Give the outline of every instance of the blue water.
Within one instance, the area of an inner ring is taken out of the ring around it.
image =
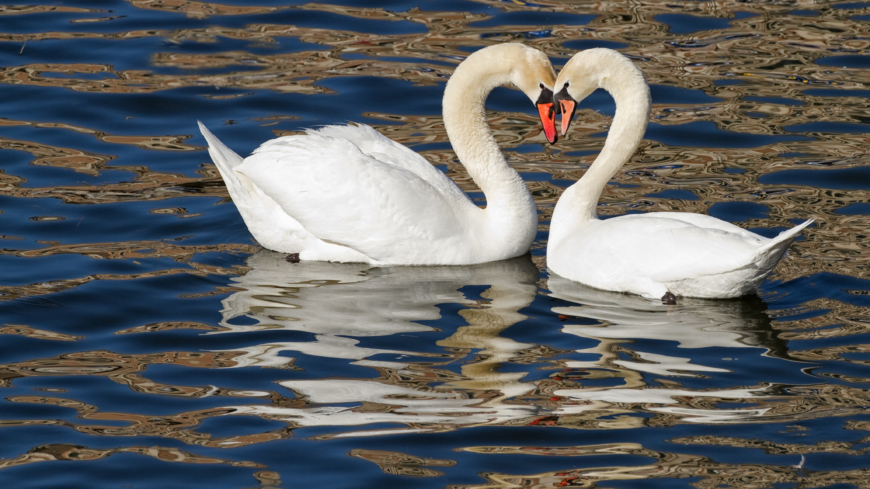
[[[870,318],[868,164],[866,4],[722,4],[648,5],[445,1],[308,4],[264,0],[253,5],[186,2],[20,2],[0,14],[0,283],[0,487],[217,487],[609,487],[868,487]],[[454,66],[480,47],[510,40],[539,48],[560,68],[577,49],[615,48],[635,61],[652,85],[653,116],[640,150],[609,184],[598,209],[601,216],[668,210],[706,213],[769,237],[809,217],[817,218],[755,296],[725,301],[682,300],[675,306],[592,290],[548,274],[544,257],[550,216],[559,193],[583,174],[602,147],[615,107],[607,93],[596,91],[581,104],[569,135],[550,146],[538,132],[534,106],[517,89],[496,89],[487,102],[489,120],[507,158],[526,180],[538,204],[541,226],[530,256],[471,267],[372,267],[357,264],[291,263],[254,242],[205,149],[197,119],[243,156],[274,136],[326,124],[365,123],[422,153],[482,205],[485,199],[455,159],[441,122],[441,94]]]

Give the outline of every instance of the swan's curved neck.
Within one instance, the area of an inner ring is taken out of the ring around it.
[[[598,219],[596,210],[599,199],[607,183],[632,156],[642,140],[649,118],[651,103],[649,88],[639,70],[627,59],[621,56],[606,59],[612,62],[604,65],[599,65],[599,87],[605,89],[613,97],[616,104],[616,111],[604,146],[601,152],[581,179],[563,192],[559,199],[551,221],[548,247],[554,246],[572,230],[584,222]]]
[[[489,127],[486,117],[484,102],[491,91],[496,87],[510,84],[513,65],[524,61],[480,51],[459,65],[447,83],[443,99],[443,118],[446,130],[454,150],[471,177],[484,193],[487,201],[486,212],[491,222],[508,235],[516,225],[526,227],[530,219],[537,220],[534,202],[525,184],[517,172],[508,165]]]

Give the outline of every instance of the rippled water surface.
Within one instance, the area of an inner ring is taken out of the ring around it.
[[[22,2],[0,7],[0,463],[2,488],[113,487],[257,488],[296,487],[546,488],[567,486],[739,488],[870,487],[870,292],[868,236],[870,185],[870,4],[815,1],[613,2],[420,1],[310,3],[159,0]],[[675,307],[589,289],[547,274],[544,256],[550,212],[563,189],[581,176],[602,146],[615,107],[607,94],[598,91],[582,104],[568,137],[547,146],[533,105],[517,90],[498,88],[488,101],[490,123],[509,161],[526,179],[540,210],[540,231],[531,256],[479,266],[374,268],[355,264],[291,263],[254,243],[205,149],[197,119],[243,156],[268,139],[326,123],[362,122],[422,153],[483,205],[483,196],[456,160],[440,120],[441,93],[456,64],[482,45],[520,41],[543,50],[559,69],[576,50],[609,46],[634,59],[652,85],[653,119],[640,149],[605,190],[598,212],[603,215],[666,210],[707,213],[770,237],[810,216],[817,219],[754,297],[725,301],[684,300]]]

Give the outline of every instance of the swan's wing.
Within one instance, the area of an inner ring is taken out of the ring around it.
[[[412,172],[450,198],[467,200],[466,194],[456,186],[454,182],[422,156],[413,150],[388,138],[370,126],[362,124],[326,126],[318,129],[305,130],[307,134],[336,138],[346,139],[358,147],[361,152],[378,160],[383,163],[392,165]]]
[[[629,215],[602,221],[595,224],[595,228],[576,235],[583,242],[573,244],[578,253],[591,253],[586,259],[595,260],[596,266],[606,273],[616,273],[625,276],[647,277],[658,282],[667,282],[729,272],[751,264],[756,252],[767,239],[749,232],[735,233],[716,228],[696,226],[683,220],[639,215]]]
[[[711,216],[710,215],[686,212],[653,212],[642,214],[632,214],[632,218],[660,218],[677,220],[701,228],[716,229],[740,236],[755,238],[759,236],[733,224]]]
[[[301,223],[304,228],[322,240],[347,246],[376,260],[383,261],[399,254],[407,256],[417,253],[431,253],[434,246],[450,244],[452,239],[460,239],[464,230],[455,213],[463,211],[426,181],[407,169],[383,162],[365,154],[349,140],[318,135],[282,137],[265,143],[237,169],[277,203],[288,214]]]

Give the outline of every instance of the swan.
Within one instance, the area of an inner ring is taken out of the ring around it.
[[[608,91],[614,99],[617,109],[604,147],[583,177],[564,191],[557,203],[552,217],[547,248],[547,263],[551,271],[560,276],[598,289],[631,293],[673,304],[678,296],[705,298],[731,298],[753,293],[774,267],[801,231],[812,223],[812,219],[769,239],[710,216],[692,213],[660,212],[622,216],[604,220],[598,218],[595,207],[606,184],[634,153],[644,135],[651,109],[650,90],[641,72],[629,59],[610,49],[597,48],[576,53],[559,74],[554,88],[556,108],[562,114],[561,129],[563,135],[567,131],[577,103],[598,88]]]
[[[541,51],[513,42],[481,48],[458,65],[446,86],[443,98],[443,123],[457,156],[486,196],[487,208],[478,208],[452,180],[416,152],[391,140],[366,125],[327,126],[302,135],[286,136],[267,141],[244,160],[222,143],[200,122],[199,127],[208,143],[209,152],[250,232],[264,248],[287,253],[290,262],[303,260],[364,263],[380,265],[468,265],[511,258],[527,253],[536,235],[538,222],[535,204],[522,178],[505,160],[487,123],[483,102],[495,87],[514,84],[536,104],[549,143],[555,142],[556,134],[552,89],[556,76],[548,58]]]

